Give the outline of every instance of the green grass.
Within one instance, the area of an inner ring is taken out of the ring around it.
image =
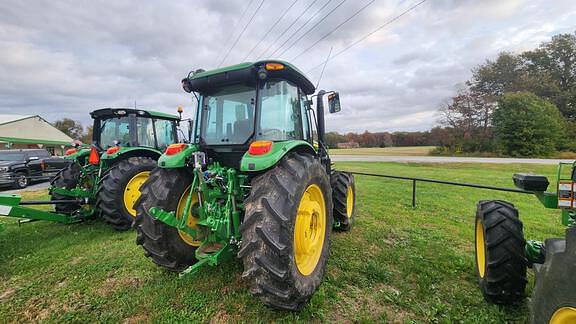
[[[335,155],[366,155],[389,156],[425,156],[430,155],[430,152],[436,148],[433,146],[412,146],[410,147],[397,147],[375,148],[363,148],[341,149],[330,149],[330,154]]]
[[[299,313],[282,312],[265,307],[248,293],[246,285],[240,278],[242,266],[240,261],[234,260],[215,268],[205,267],[196,275],[181,279],[160,269],[144,257],[142,249],[135,245],[135,232],[116,232],[101,222],[66,225],[44,222],[35,222],[18,227],[12,219],[2,219],[9,226],[0,236],[0,322],[46,321],[51,322],[73,321],[78,322],[157,322],[208,321],[223,322],[244,320],[267,322],[320,321],[481,323],[526,322],[528,310],[525,302],[513,307],[499,307],[485,303],[476,285],[473,246],[473,227],[476,201],[483,199],[504,199],[516,203],[528,238],[542,239],[563,234],[558,212],[541,207],[534,196],[419,183],[417,209],[411,209],[411,187],[408,181],[389,180],[357,176],[357,224],[349,233],[333,233],[332,253],[324,282],[307,307]],[[517,171],[541,173],[553,178],[555,167],[533,165],[355,163],[338,163],[340,169],[425,177],[511,187],[511,175]],[[26,198],[41,199],[45,192],[26,193]]]

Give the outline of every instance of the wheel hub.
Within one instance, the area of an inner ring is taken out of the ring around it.
[[[141,194],[140,189],[141,185],[149,178],[150,173],[149,171],[145,171],[137,174],[128,182],[125,188],[123,196],[124,202],[125,207],[129,214],[134,217],[136,216],[136,211],[134,207],[135,202],[137,201]]]
[[[557,309],[552,316],[549,323],[552,324],[567,324],[576,323],[576,308],[570,307],[562,307],[558,309]]]
[[[326,214],[324,197],[320,188],[316,185],[312,184],[305,191],[298,208],[294,230],[294,242],[293,242],[295,262],[300,273],[304,275],[309,275],[315,270],[321,255],[324,244],[325,233],[326,229]]]

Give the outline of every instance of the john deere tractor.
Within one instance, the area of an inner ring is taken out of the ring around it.
[[[478,203],[475,230],[477,275],[482,293],[487,301],[498,304],[512,304],[524,298],[527,281],[527,267],[533,268],[535,276],[535,285],[530,302],[531,323],[546,323],[561,324],[576,323],[576,281],[573,277],[576,273],[576,162],[570,164],[569,172],[565,172],[566,162],[559,165],[555,192],[546,192],[549,182],[546,177],[529,174],[515,174],[513,178],[515,185],[521,189],[533,192],[543,205],[547,208],[561,209],[562,224],[566,226],[565,238],[548,238],[543,242],[524,239],[523,225],[519,217],[518,210],[510,203],[503,201],[482,201]]]
[[[315,87],[295,66],[281,61],[260,61],[255,63],[244,63],[215,70],[190,73],[182,82],[185,91],[194,93],[199,102],[193,129],[193,144],[171,144],[160,158],[158,164],[142,187],[142,194],[136,205],[137,242],[152,261],[170,271],[192,273],[205,264],[216,265],[232,257],[239,257],[244,265],[243,277],[248,283],[251,293],[268,305],[287,310],[298,310],[309,300],[322,281],[330,248],[331,229],[349,231],[354,223],[355,186],[352,175],[332,169],[324,139],[325,131],[323,97],[328,94],[330,112],[340,111],[339,93],[319,91],[314,97]],[[317,98],[315,115],[311,107],[313,97]]]
[[[70,223],[100,216],[118,230],[130,229],[136,213],[133,205],[140,195],[139,186],[146,180],[161,154],[168,145],[177,141],[177,126],[180,120],[179,116],[157,112],[123,108],[119,109],[102,109],[94,111],[90,114],[94,120],[93,131],[93,143],[89,145],[80,145],[68,150],[65,157],[72,162],[53,179],[49,190],[51,197],[51,201],[22,201],[19,195],[0,195],[0,215],[37,220],[46,220],[64,223]],[[50,212],[24,207],[25,205],[53,204],[56,212]]]

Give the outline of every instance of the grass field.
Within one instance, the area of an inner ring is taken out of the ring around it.
[[[216,268],[205,267],[197,275],[179,279],[175,274],[167,273],[150,262],[135,243],[135,232],[118,233],[99,221],[68,226],[44,222],[36,222],[18,227],[13,220],[3,219],[8,225],[6,231],[0,234],[0,322],[49,321],[102,322],[227,322],[231,321],[284,322],[302,321],[387,322],[413,323],[428,322],[501,323],[526,321],[528,310],[525,302],[513,307],[500,307],[486,304],[476,286],[473,246],[473,220],[476,201],[483,199],[505,199],[515,203],[524,222],[526,236],[535,240],[563,234],[557,212],[544,210],[532,196],[429,184],[418,184],[418,205],[416,209],[410,208],[411,186],[405,181],[357,177],[357,224],[350,233],[332,233],[333,248],[324,282],[307,307],[299,313],[282,312],[267,308],[249,294],[246,285],[239,279],[243,268],[237,259]],[[463,164],[443,165],[380,163],[338,163],[340,169],[408,175],[511,187],[511,176],[516,171],[541,173],[553,178],[554,166],[522,165]],[[37,199],[46,192],[30,193],[27,198]]]
[[[431,151],[436,147],[432,146],[413,146],[411,147],[397,147],[375,148],[363,148],[341,149],[330,149],[330,154],[335,155],[367,155],[390,156],[425,156],[429,155]]]

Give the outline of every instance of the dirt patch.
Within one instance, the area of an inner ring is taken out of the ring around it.
[[[139,315],[132,316],[123,320],[123,324],[128,324],[145,323],[149,323],[152,321],[148,318],[150,317],[146,314],[137,314]]]
[[[4,300],[8,299],[15,294],[17,290],[14,288],[10,288],[4,291],[5,292],[0,293],[0,302],[4,301]]]
[[[108,277],[100,287],[96,291],[97,295],[104,297],[109,296],[120,288],[127,287],[136,289],[142,287],[144,283],[141,279],[133,277],[129,278],[122,278]]]
[[[226,323],[233,323],[240,322],[242,318],[238,315],[233,315],[223,310],[220,310],[213,314],[209,321],[209,323],[213,324]]]

